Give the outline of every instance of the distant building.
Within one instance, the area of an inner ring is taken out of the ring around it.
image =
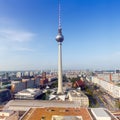
[[[11,99],[11,95],[10,90],[6,89],[1,89],[0,92],[0,104],[4,103],[5,102],[10,100]]]
[[[15,94],[14,98],[17,99],[29,99],[27,100],[31,99],[35,99],[42,94],[42,91],[39,89],[34,89],[36,88],[32,89],[34,88],[28,88],[30,89],[25,89]]]
[[[48,79],[46,77],[46,72],[43,72],[42,74],[42,78],[40,80],[40,85],[43,86],[48,84]]]
[[[34,72],[32,70],[30,73],[30,76],[34,76]]]
[[[43,86],[47,84],[48,83],[48,79],[41,79],[40,81],[40,85]]]
[[[120,70],[116,70],[116,73],[120,73]]]
[[[97,74],[97,77],[106,81],[116,83],[120,81],[120,74],[118,73],[106,73],[102,74]]]
[[[5,74],[5,79],[9,79],[9,75],[7,71]]]
[[[46,72],[42,72],[42,79],[46,79]]]
[[[91,80],[92,83],[96,84],[101,87],[110,95],[114,98],[120,98],[120,86],[118,86],[114,84],[109,81],[104,81],[106,80],[96,77],[92,77]]]
[[[82,90],[85,86],[85,85],[84,81],[80,79],[80,80],[75,81],[74,85],[72,86],[76,87],[80,87]]]
[[[0,111],[0,120],[19,120],[19,116],[18,112],[6,110],[4,111]]]
[[[26,71],[25,73],[24,71],[24,76],[30,76],[30,72]]]
[[[13,93],[16,93],[25,89],[29,88],[38,87],[40,83],[40,79],[36,78],[37,79],[23,79],[20,81],[11,81],[11,89]]]
[[[11,83],[12,82],[8,79],[5,79],[1,78],[0,81],[0,88],[5,88],[10,87]]]
[[[66,72],[66,77],[72,79],[73,78],[77,78],[78,76],[78,74],[77,73],[69,72],[67,74]]]
[[[68,96],[70,101],[73,101],[77,103],[75,104],[77,104],[81,107],[88,107],[89,105],[89,100],[87,96],[81,91],[72,90],[68,92]]]
[[[21,72],[17,72],[16,75],[17,78],[21,78],[22,77],[22,73]]]

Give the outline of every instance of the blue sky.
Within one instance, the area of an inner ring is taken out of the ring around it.
[[[57,34],[58,24],[58,0],[0,0],[0,70],[27,70],[32,69],[36,70],[43,69],[57,69],[57,60],[58,46],[55,38]],[[65,39],[62,46],[63,48],[63,69],[120,69],[120,6],[120,0],[61,0],[61,17],[63,33]]]

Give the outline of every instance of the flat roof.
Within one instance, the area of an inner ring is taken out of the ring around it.
[[[68,92],[70,93],[68,94],[71,94],[72,97],[88,97],[81,91],[72,90]]]
[[[103,108],[92,108],[91,111],[98,117],[110,117]]]
[[[52,120],[81,120],[82,117],[80,116],[59,116],[53,115],[52,118]]]
[[[22,112],[22,110],[25,111],[29,109],[35,107],[33,108],[37,108],[40,107],[38,108],[47,107],[63,107],[61,108],[68,107],[76,108],[80,107],[78,103],[73,101],[63,101],[51,100],[53,101],[47,100],[12,100],[10,101],[3,107],[8,109],[11,110],[20,110],[20,108]]]
[[[47,108],[31,108],[27,113],[21,120],[42,120],[40,119],[45,118],[45,120],[51,120],[51,119],[54,115],[57,116],[77,116],[75,117],[80,116],[84,119],[82,120],[92,120],[92,119],[87,109],[88,108],[61,108],[49,107]]]

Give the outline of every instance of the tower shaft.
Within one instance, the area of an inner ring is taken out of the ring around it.
[[[63,94],[62,83],[62,43],[60,41],[58,44],[58,89],[57,94]]]
[[[58,33],[56,37],[56,41],[58,42],[58,87],[57,94],[63,94],[63,90],[62,81],[62,43],[64,39],[64,36],[62,34],[61,19],[60,12],[60,0],[59,1],[59,10],[58,17],[59,15],[58,24]]]

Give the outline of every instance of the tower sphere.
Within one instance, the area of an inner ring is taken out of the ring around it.
[[[58,29],[58,35],[56,37],[56,41],[59,42],[63,42],[64,38],[64,36],[62,34],[61,29]]]

